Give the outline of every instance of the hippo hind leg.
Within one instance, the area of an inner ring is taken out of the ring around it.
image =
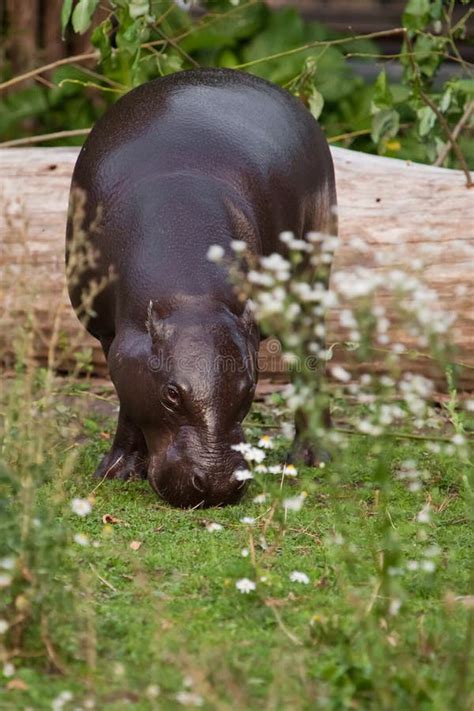
[[[301,411],[295,412],[295,435],[291,450],[288,455],[288,461],[292,463],[315,467],[323,465],[331,459],[330,455],[318,441],[315,441],[307,436],[307,416]],[[329,408],[322,413],[322,423],[325,430],[331,428],[331,420]]]
[[[94,476],[100,479],[117,479],[124,480],[141,478],[146,480],[148,467],[148,452],[145,440],[142,432],[127,416],[121,408],[119,415],[117,429],[111,449],[104,457],[96,471]]]

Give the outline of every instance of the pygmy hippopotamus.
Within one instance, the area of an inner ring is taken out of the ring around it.
[[[96,471],[97,476],[125,479],[133,474],[147,476],[153,489],[171,504],[182,507],[222,505],[239,501],[245,488],[233,473],[246,464],[232,446],[244,440],[242,422],[251,407],[257,380],[256,362],[260,336],[250,308],[239,300],[223,266],[206,258],[211,245],[220,245],[230,256],[232,240],[244,240],[251,251],[260,255],[285,252],[279,234],[289,230],[302,240],[309,231],[331,231],[333,207],[336,203],[334,170],[328,145],[315,119],[297,98],[265,80],[231,69],[197,69],[159,78],[133,89],[112,106],[96,124],[82,147],[73,174],[67,237],[67,259],[90,246],[90,255],[77,260],[82,270],[69,270],[69,298],[80,318],[84,318],[83,293],[99,283],[108,284],[97,292],[86,327],[101,343],[121,405],[113,446]]]

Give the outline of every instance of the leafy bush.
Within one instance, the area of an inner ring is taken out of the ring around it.
[[[353,38],[342,38],[317,22],[304,22],[296,10],[288,7],[273,11],[257,0],[206,0],[201,3],[202,14],[192,16],[186,11],[193,3],[182,0],[112,0],[106,11],[94,0],[64,0],[62,18],[63,31],[83,33],[92,26],[92,42],[99,54],[96,71],[63,65],[52,74],[52,81],[58,88],[31,87],[11,93],[0,109],[0,130],[7,138],[19,135],[19,120],[34,117],[39,131],[86,129],[118,97],[135,86],[153,78],[196,65],[241,68],[283,85],[301,97],[322,124],[330,141],[357,149],[426,162],[466,168],[474,165],[474,150],[468,136],[474,126],[474,80],[470,64],[460,55],[456,42],[465,35],[468,21],[474,11],[470,8],[454,21],[454,10],[470,1],[408,0],[400,28]],[[374,84],[367,82],[353,67],[351,60],[355,58],[368,65],[382,61],[383,68]],[[375,41],[377,37],[398,36],[403,45],[399,53],[384,60]],[[403,67],[401,81],[388,81],[386,64]],[[62,138],[74,143],[83,139]]]

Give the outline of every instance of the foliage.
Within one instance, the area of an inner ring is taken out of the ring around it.
[[[115,408],[109,392],[57,381],[54,385],[55,419],[48,404],[41,419],[36,418],[29,439],[38,449],[45,427],[53,426],[55,438],[46,440],[42,472],[26,457],[21,471],[11,456],[27,443],[20,426],[16,446],[8,435],[2,463],[17,488],[7,490],[3,479],[1,577],[12,576],[13,582],[3,588],[0,617],[4,652],[0,705],[7,710],[24,708],[173,709],[202,704],[204,709],[229,708],[281,708],[462,710],[469,707],[470,623],[470,506],[463,480],[469,469],[455,455],[430,452],[427,441],[386,440],[381,451],[368,435],[350,436],[336,459],[323,470],[301,469],[296,477],[267,474],[239,507],[182,512],[159,502],[146,483],[107,482],[98,487],[89,477],[110,442],[106,437],[114,420],[92,408],[100,396],[109,401],[108,413]],[[279,466],[289,442],[278,431],[289,415],[277,397],[266,407],[255,408],[245,428],[255,449],[265,432],[274,432],[271,450],[266,449],[268,466]],[[3,399],[2,412],[17,412],[16,422],[26,424],[29,414],[18,407],[19,393],[38,404],[44,397],[45,374],[31,372],[33,393],[20,374],[7,387],[9,405]],[[364,412],[343,399],[335,400],[333,409],[338,422],[350,427]],[[33,478],[32,505],[25,510],[21,482],[25,472]],[[283,501],[297,497],[302,490],[306,493],[301,511],[285,510]],[[245,595],[235,585],[246,579],[256,582],[256,589]],[[22,522],[32,526],[34,533],[26,543],[17,529]],[[412,486],[419,478],[401,478],[400,473],[414,470],[422,476],[419,490]],[[21,644],[15,632],[21,610],[23,630]],[[88,445],[73,446],[73,437],[87,437]],[[84,510],[76,501],[91,503]]]
[[[339,274],[333,293],[325,289],[336,238],[312,233],[304,243],[283,232],[288,258],[272,254],[251,264],[242,242],[234,242],[233,273],[244,295],[253,297],[256,316],[279,336],[293,366],[305,358],[292,386],[251,411],[245,426],[248,442],[238,445],[249,467],[233,474],[251,483],[242,504],[224,509],[176,511],[158,499],[146,482],[92,481],[91,474],[111,441],[116,398],[87,380],[61,379],[54,373],[64,354],[55,332],[49,345],[49,368],[37,368],[30,355],[37,331],[33,316],[20,322],[15,367],[0,393],[0,589],[0,660],[2,664],[0,706],[8,710],[25,709],[171,709],[198,706],[208,709],[294,709],[464,711],[473,701],[471,664],[473,649],[472,542],[474,400],[459,398],[453,356],[444,346],[452,321],[417,277],[392,268],[382,277],[378,269]],[[329,358],[339,344],[324,346],[324,311],[336,299],[350,299],[350,307],[340,311],[341,324],[347,329],[346,355],[364,362],[377,348],[386,350],[385,374],[353,373]],[[311,438],[323,437],[333,452],[332,461],[315,468],[287,464],[293,410],[307,410]],[[443,406],[434,399],[434,382],[415,372],[417,357],[400,351],[389,335],[401,325],[414,337],[414,348],[429,347],[448,375],[449,398]],[[403,322],[392,323],[375,298],[382,288],[398,301]],[[314,358],[328,360],[331,384],[314,377]],[[330,398],[335,427],[325,433],[320,413]],[[81,248],[75,256],[73,274],[95,258]],[[224,258],[214,244],[208,257],[217,262]],[[90,305],[88,292],[83,299],[85,313]],[[96,294],[102,285],[92,284],[89,293]]]
[[[19,135],[19,122],[34,119],[40,132],[89,127],[111,102],[130,89],[152,78],[194,66],[239,67],[285,86],[301,97],[320,120],[331,141],[358,149],[451,166],[462,164],[463,153],[469,165],[474,165],[474,154],[468,136],[474,125],[474,81],[471,65],[460,56],[456,42],[465,35],[467,23],[473,12],[469,1],[408,0],[403,18],[403,29],[394,28],[393,35],[403,41],[401,52],[386,60],[380,54],[372,35],[343,39],[317,22],[304,22],[296,10],[288,7],[273,11],[257,0],[208,0],[202,3],[203,14],[191,15],[187,11],[192,3],[181,0],[111,0],[106,10],[95,0],[64,0],[61,18],[63,32],[84,32],[92,27],[92,42],[99,52],[99,62],[95,71],[65,65],[52,73],[53,89],[37,86],[11,92],[0,109],[0,132],[7,138]],[[361,76],[375,62],[382,63],[382,70],[373,85]],[[388,81],[386,66],[403,66],[403,77],[400,82]],[[465,11],[454,20],[454,10],[465,5]],[[361,75],[354,68],[353,59],[362,62]],[[454,132],[454,151],[450,142]]]

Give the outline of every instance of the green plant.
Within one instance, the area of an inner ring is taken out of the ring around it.
[[[474,119],[474,80],[471,66],[460,54],[457,43],[464,35],[473,11],[469,1],[409,0],[400,27],[351,38],[341,37],[316,22],[304,22],[293,7],[272,11],[263,3],[252,0],[208,0],[201,4],[204,13],[195,18],[183,9],[190,4],[168,0],[118,0],[109,3],[105,9],[93,0],[66,0],[63,5],[62,20],[63,31],[83,32],[93,26],[92,41],[98,52],[86,55],[84,59],[98,58],[98,66],[93,70],[76,66],[64,65],[53,70],[51,90],[38,86],[10,93],[0,110],[0,128],[6,137],[15,137],[23,118],[35,119],[41,131],[55,132],[66,127],[73,137],[66,134],[58,140],[76,142],[75,133],[84,133],[112,101],[135,86],[153,78],[183,69],[201,66],[241,68],[281,84],[300,96],[321,123],[331,142],[357,149],[463,169],[470,185],[468,166],[474,165],[470,137]],[[353,70],[351,60],[355,58],[367,64],[383,62],[384,67],[373,85]],[[376,45],[377,38],[394,35],[403,43],[401,51],[385,59]],[[389,81],[385,66],[401,63],[404,70],[402,81]],[[22,77],[13,77],[0,86],[13,87]],[[439,80],[441,69],[450,68],[448,79]],[[463,5],[467,9],[454,19],[454,10]]]

